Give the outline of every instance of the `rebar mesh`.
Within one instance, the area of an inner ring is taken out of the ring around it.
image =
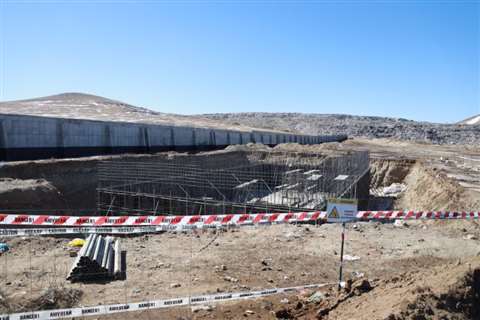
[[[351,152],[327,156],[322,154],[285,152],[246,151],[236,151],[203,156],[175,156],[153,161],[110,160],[101,162],[98,168],[99,185],[97,189],[98,199],[98,210],[114,214],[130,213],[169,214],[181,215],[190,214],[208,214],[249,213],[269,211],[284,212],[290,211],[319,210],[325,207],[327,199],[331,197],[357,198],[357,183],[369,170],[369,152]]]

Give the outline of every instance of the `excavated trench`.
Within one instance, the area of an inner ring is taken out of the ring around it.
[[[244,158],[240,158],[233,153],[220,151],[203,153],[195,155],[184,153],[169,152],[152,155],[135,155],[105,156],[69,159],[59,159],[11,162],[4,163],[0,167],[0,208],[5,211],[11,210],[16,211],[34,208],[40,210],[67,209],[65,211],[77,213],[86,213],[94,211],[97,203],[98,165],[101,161],[109,160],[128,161],[161,161],[173,156],[185,159],[186,162],[193,157],[200,157],[207,167],[215,167],[222,163],[241,165],[248,161]]]
[[[478,207],[478,200],[473,197],[456,181],[449,177],[443,172],[437,169],[429,163],[423,160],[403,160],[375,159],[371,161],[371,195],[369,203],[370,210],[387,210],[391,209],[404,210],[469,210]],[[398,186],[402,191],[397,194],[384,196],[381,191],[393,186]]]
[[[111,201],[103,201],[107,193],[111,191],[110,184],[117,188],[119,183],[123,189],[114,191],[123,193],[118,198],[114,193],[115,208],[120,207],[119,211],[131,210],[150,210],[166,206],[171,209],[172,203],[163,201],[160,206],[150,205],[152,201],[148,196],[151,188],[155,194],[168,196],[173,199],[184,196],[177,188],[184,192],[186,187],[191,200],[203,195],[205,201],[216,200],[217,193],[224,196],[223,200],[230,201],[228,190],[234,193],[231,199],[254,197],[262,197],[260,191],[275,190],[271,197],[276,204],[279,197],[284,197],[276,191],[279,181],[286,179],[281,187],[299,185],[296,181],[297,170],[289,170],[294,165],[305,166],[305,172],[322,171],[318,177],[325,177],[313,186],[325,192],[339,192],[356,194],[362,200],[368,198],[369,175],[356,178],[355,174],[363,173],[363,167],[368,168],[367,158],[361,153],[339,153],[338,156],[328,158],[308,153],[296,153],[270,152],[269,147],[254,145],[245,150],[241,147],[230,147],[225,150],[193,154],[169,152],[152,155],[129,155],[75,159],[45,160],[6,163],[0,167],[0,198],[2,210],[34,212],[33,208],[39,210],[65,209],[65,214],[94,212],[98,202],[111,208]],[[241,181],[247,181],[250,177],[255,177],[267,184],[268,190],[264,190],[256,186],[254,192],[230,189]],[[236,170],[234,176],[231,171],[219,172],[211,180],[221,188],[221,193],[217,188],[203,189],[203,172],[213,172],[220,169],[225,170]],[[333,181],[342,174],[352,177],[353,181],[345,180]],[[194,184],[191,191],[188,184],[177,187],[186,178]],[[285,201],[297,201],[290,191],[285,197],[291,196]],[[287,212],[291,203],[284,205],[284,199],[279,199]],[[100,175],[102,179],[101,192],[97,190]],[[363,161],[357,166],[349,166],[352,161]],[[131,205],[125,200],[137,200],[138,204]],[[135,194],[148,194],[144,200]],[[261,163],[262,172],[255,173]],[[287,177],[281,174],[292,171]],[[343,190],[353,183],[354,187]],[[125,185],[134,189],[126,190]],[[192,206],[188,206],[191,211],[195,211]],[[258,210],[266,210],[263,205]],[[367,203],[362,202],[364,210]],[[129,199],[124,196],[128,191]],[[170,168],[162,174],[164,168]],[[152,179],[158,184],[150,183]],[[138,189],[142,186],[146,191]],[[221,210],[225,204],[222,201]],[[153,170],[149,175],[148,170]],[[294,203],[292,209],[296,208]]]
[[[370,162],[370,172],[371,178],[370,187],[369,210],[387,210],[394,209],[397,196],[393,196],[390,194],[386,194],[385,189],[393,185],[402,185],[404,181],[409,174],[416,163],[414,160],[401,160],[379,159],[372,159]]]
[[[169,153],[165,153],[154,155],[128,155],[109,157],[95,157],[75,159],[46,160],[4,163],[0,168],[0,197],[1,209],[8,210],[36,209],[41,210],[66,209],[70,212],[84,211],[92,211],[96,206],[97,195],[96,190],[98,184],[97,175],[97,166],[100,161],[113,158],[127,161],[144,160],[154,161],[168,157],[175,156],[188,158],[193,156],[202,158],[205,162],[214,167],[225,162],[241,165],[247,160],[238,156],[236,152],[217,151],[194,155]],[[440,172],[438,172],[421,161],[409,160],[377,159],[371,159],[370,166],[370,197],[368,201],[368,210],[406,209],[413,210],[455,210],[473,208],[472,202],[467,200],[463,188]],[[382,194],[381,190],[393,184],[400,184],[405,186],[404,191],[394,196]]]

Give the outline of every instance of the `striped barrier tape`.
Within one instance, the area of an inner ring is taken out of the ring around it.
[[[310,212],[270,213],[242,214],[212,215],[166,216],[72,216],[0,214],[0,225],[20,226],[27,225],[36,226],[69,227],[104,227],[108,226],[117,227],[130,226],[134,227],[147,226],[159,227],[163,230],[174,230],[204,228],[234,225],[239,226],[257,224],[288,223],[305,222],[328,221],[327,213],[323,211],[314,211]],[[469,212],[463,211],[459,212],[439,211],[358,211],[356,220],[366,221],[375,220],[389,220],[402,219],[406,220],[425,219],[480,219],[480,212]]]
[[[118,227],[119,226],[156,226],[175,229],[176,226],[206,227],[210,227],[234,225],[246,225],[270,223],[303,222],[314,221],[325,219],[327,213],[319,211],[312,212],[276,213],[240,214],[214,215],[174,216],[73,216],[31,215],[14,214],[10,215],[0,214],[0,225],[14,225],[19,226],[24,225],[61,227],[62,226],[82,227],[87,226],[93,227],[108,226]]]
[[[433,220],[452,219],[480,219],[480,211],[435,211],[403,211],[359,211],[357,215],[357,219],[366,221],[375,220],[395,220],[399,219],[406,220],[425,220],[429,219]]]
[[[224,224],[220,223],[210,224],[193,223],[189,224],[182,223],[170,224],[166,224],[155,226],[148,225],[135,227],[126,225],[118,227],[101,226],[81,227],[68,227],[34,228],[0,228],[0,236],[4,237],[27,236],[52,235],[79,234],[88,234],[92,233],[124,235],[127,234],[135,234],[154,233],[172,231],[188,231],[200,229],[212,229],[230,227],[278,224],[283,222],[280,220],[272,220],[267,213],[259,223],[230,223]],[[480,219],[480,214],[476,212],[417,212],[411,211],[407,212],[395,211],[361,211],[357,216],[356,221],[363,221],[406,220],[445,219],[456,220],[469,219]],[[323,223],[329,221],[325,217],[326,213],[322,211],[317,220]],[[315,221],[311,219],[305,219],[301,220],[291,218],[288,222],[302,222]],[[185,216],[186,220],[192,216]],[[90,217],[94,219],[99,217]],[[305,217],[311,217],[310,215]]]
[[[188,297],[146,301],[122,304],[101,305],[95,306],[71,308],[67,309],[45,310],[21,313],[7,314],[0,315],[0,320],[25,320],[29,319],[42,320],[49,320],[91,316],[97,316],[116,313],[148,310],[170,308],[190,305],[194,305],[246,299],[258,298],[277,294],[294,292],[307,289],[316,289],[333,285],[333,283],[325,283],[323,284],[315,284],[292,287],[267,289],[255,291],[248,291],[232,293],[223,293],[211,295],[204,295]]]

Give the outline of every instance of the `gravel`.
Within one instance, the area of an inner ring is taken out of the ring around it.
[[[202,117],[229,123],[233,125],[247,125],[259,128],[281,130],[306,134],[346,134],[352,137],[379,138],[390,138],[409,141],[422,141],[437,144],[469,144],[480,143],[480,124],[473,125],[463,124],[444,124],[414,121],[401,118],[394,118],[329,114],[276,113],[229,113],[225,114],[209,114],[201,115]]]

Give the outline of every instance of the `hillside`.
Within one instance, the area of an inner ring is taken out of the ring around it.
[[[283,131],[306,134],[346,134],[353,137],[378,138],[391,138],[401,140],[430,142],[436,144],[480,144],[480,115],[469,118],[457,124],[440,124],[425,122],[420,122],[399,118],[393,118],[331,114],[273,113],[236,113],[193,115],[189,116],[157,112],[146,108],[134,106],[126,103],[94,95],[79,93],[64,93],[56,95],[26,100],[0,102],[0,113],[9,114],[19,114],[76,119],[83,119],[109,121],[118,121],[140,123],[178,125],[244,130],[255,129],[260,130]]]
[[[116,121],[151,124],[163,124],[180,126],[184,125],[187,126],[206,127],[245,130],[251,128],[248,126],[233,126],[218,120],[164,113],[154,111],[146,108],[134,106],[126,103],[102,97],[83,93],[63,93],[61,94],[24,100],[0,102],[0,113],[5,114],[16,114],[75,119],[82,119],[106,121]]]
[[[333,134],[344,133],[354,137],[377,138],[391,138],[401,140],[430,142],[436,144],[469,144],[480,143],[480,124],[475,125],[453,124],[441,124],[408,120],[400,118],[393,118],[331,114],[274,113],[230,113],[226,114],[206,114],[201,116],[211,119],[238,125],[246,124],[267,129],[271,128],[307,134]]]

